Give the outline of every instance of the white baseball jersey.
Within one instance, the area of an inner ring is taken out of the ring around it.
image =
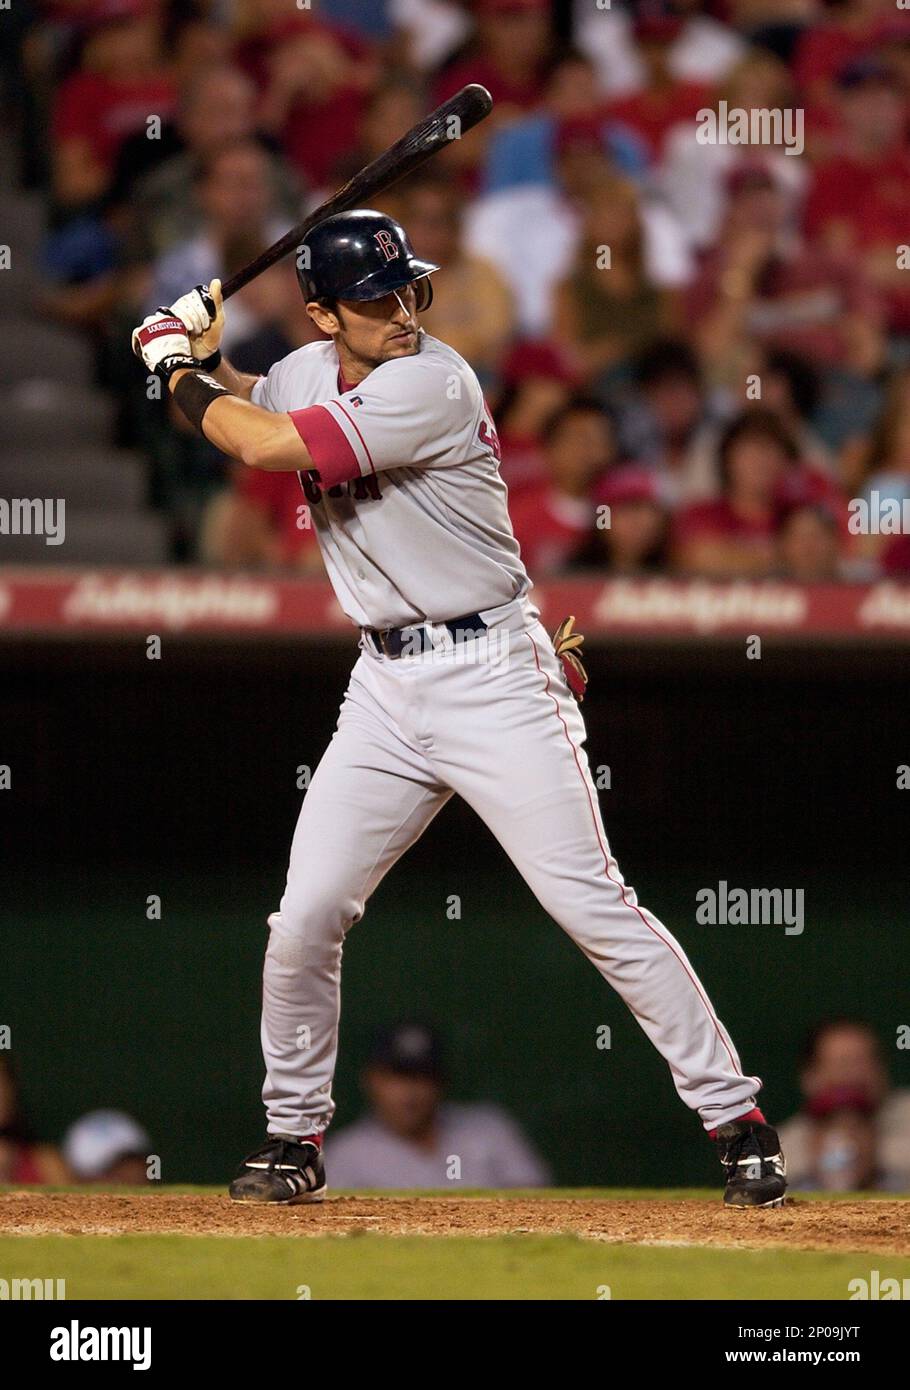
[[[253,388],[252,402],[267,409],[290,414],[319,471],[299,475],[329,575],[343,611],[358,625],[377,628],[398,627],[427,619],[438,622],[507,604],[530,587],[509,520],[506,488],[500,477],[496,432],[475,373],[454,349],[421,331],[417,354],[383,363],[358,385],[343,390],[334,344],[319,342],[303,346],[277,363]]]

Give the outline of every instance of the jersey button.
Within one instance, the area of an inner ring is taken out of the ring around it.
[[[358,570],[357,575],[360,580],[366,580],[366,575],[362,570]]]

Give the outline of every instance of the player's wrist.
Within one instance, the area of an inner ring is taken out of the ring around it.
[[[156,373],[165,383],[172,392],[176,377],[185,372],[197,370],[200,365],[193,356],[182,353],[177,353],[161,360],[155,368]]]
[[[193,363],[194,370],[181,370],[172,387],[172,394],[175,403],[192,426],[203,434],[202,425],[205,414],[211,404],[221,396],[233,396],[233,392],[199,370],[199,364]]]

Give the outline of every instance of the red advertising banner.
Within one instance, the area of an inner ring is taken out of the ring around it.
[[[204,635],[353,637],[353,630],[326,581],[195,571],[72,570],[0,569],[0,637],[15,635],[129,635],[137,632]],[[803,585],[774,581],[721,583],[670,578],[602,580],[586,577],[534,586],[531,596],[549,626],[571,612],[590,639],[715,639],[759,635],[799,639],[868,639],[910,644],[910,585],[886,581],[860,585]]]

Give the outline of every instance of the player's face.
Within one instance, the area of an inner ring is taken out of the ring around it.
[[[368,301],[341,301],[334,313],[313,305],[309,306],[312,317],[319,327],[334,339],[344,367],[364,368],[368,371],[389,360],[412,355],[418,350],[418,326],[415,289],[411,284],[381,298]],[[344,373],[350,378],[349,370]]]

